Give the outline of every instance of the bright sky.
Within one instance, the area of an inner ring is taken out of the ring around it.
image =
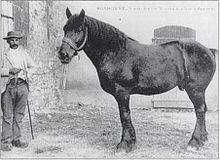
[[[193,1],[127,1],[129,2],[123,1],[64,1],[64,5],[68,6],[73,13],[79,13],[83,7],[87,15],[91,16],[100,20],[108,23],[116,27],[128,35],[142,43],[148,43],[148,44],[152,42],[153,34],[154,29],[162,26],[169,25],[179,25],[186,26],[192,28],[196,30],[196,40],[203,44],[209,48],[218,48],[218,1],[199,1],[201,2]]]

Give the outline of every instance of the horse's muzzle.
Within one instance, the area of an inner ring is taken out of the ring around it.
[[[60,59],[61,63],[66,64],[70,62],[71,60],[71,59],[68,55],[67,53],[62,53],[64,52],[60,51],[58,53],[58,58]]]
[[[68,64],[70,61],[71,60],[60,60],[62,64]]]

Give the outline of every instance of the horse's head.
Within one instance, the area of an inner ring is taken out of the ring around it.
[[[77,55],[78,53],[78,51],[82,50],[87,40],[88,33],[87,28],[85,24],[85,11],[82,9],[79,15],[72,15],[69,9],[67,7],[66,11],[66,15],[68,19],[68,20],[66,24],[63,28],[64,32],[64,36],[62,42],[62,44],[59,51],[58,56],[61,61],[61,63],[69,63],[73,57]]]

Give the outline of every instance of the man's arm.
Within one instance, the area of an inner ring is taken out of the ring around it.
[[[1,77],[9,77],[9,75],[14,75],[20,72],[21,70],[22,69],[16,68],[9,68],[11,69],[7,68],[1,68]]]
[[[6,53],[3,53],[3,58],[0,60],[2,60],[1,71],[1,77],[8,77],[9,75],[9,64],[5,62],[7,61],[6,57]]]
[[[14,75],[20,72],[21,70],[22,69],[16,68],[9,68],[11,69],[7,68],[1,68],[1,77],[9,77],[9,75]]]
[[[1,77],[8,77],[9,75],[9,68],[1,68]]]

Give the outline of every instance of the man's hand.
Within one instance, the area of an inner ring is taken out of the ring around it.
[[[9,73],[10,74],[14,75],[20,72],[22,70],[18,68],[10,68]]]

